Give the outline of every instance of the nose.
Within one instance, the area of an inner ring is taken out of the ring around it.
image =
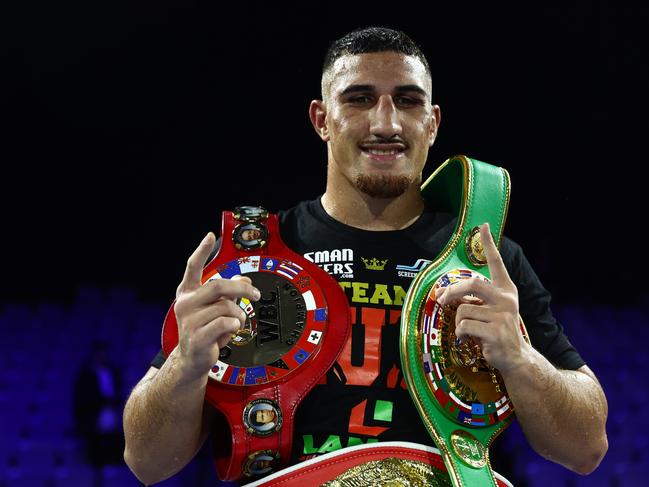
[[[388,139],[396,135],[400,135],[402,131],[400,116],[399,112],[396,107],[392,98],[390,95],[382,95],[375,106],[370,112],[370,131],[372,135],[383,138]]]

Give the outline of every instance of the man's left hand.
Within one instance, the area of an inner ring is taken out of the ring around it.
[[[467,279],[438,290],[436,296],[439,304],[457,306],[455,335],[461,340],[470,335],[480,342],[483,355],[488,363],[502,372],[506,372],[524,363],[527,345],[519,328],[519,313],[517,288],[510,277],[492,237],[488,223],[480,226],[480,235],[492,280],[488,282],[477,278]]]

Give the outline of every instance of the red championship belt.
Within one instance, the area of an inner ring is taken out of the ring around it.
[[[322,269],[289,249],[280,238],[278,218],[261,207],[237,207],[234,212],[224,211],[222,219],[221,246],[217,254],[203,271],[202,284],[214,279],[229,279],[236,275],[245,275],[262,292],[259,302],[251,302],[244,298],[238,303],[248,316],[245,326],[234,335],[228,345],[221,349],[218,361],[211,369],[206,389],[206,400],[223,414],[228,424],[220,425],[214,464],[221,480],[249,479],[267,474],[287,465],[291,455],[294,416],[297,408],[303,398],[332,365],[342,350],[351,327],[347,298],[338,283]],[[162,333],[162,348],[167,357],[178,343],[178,330],[173,303],[166,316]]]
[[[250,484],[246,487],[304,487],[308,486],[337,487],[400,485],[425,485],[431,487],[449,487],[451,483],[444,461],[438,449],[414,443],[397,441],[365,444],[349,447],[319,456],[275,473],[265,478]],[[512,487],[511,483],[494,471],[497,487]]]

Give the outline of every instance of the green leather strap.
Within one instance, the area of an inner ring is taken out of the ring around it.
[[[459,243],[463,244],[467,234],[471,229],[485,222],[489,222],[497,246],[502,234],[507,213],[510,191],[509,175],[505,169],[463,156],[457,156],[448,160],[437,169],[422,186],[421,193],[431,206],[440,211],[447,211],[458,216],[458,222],[453,235],[445,248],[432,265],[446,267],[446,259],[457,259],[458,263],[476,270],[489,277],[488,269],[484,267],[478,268],[472,264],[462,247],[457,248]]]
[[[435,341],[421,331],[425,314],[431,311],[424,309],[433,287],[439,279],[450,271],[461,268],[466,276],[466,269],[490,278],[487,266],[478,262],[467,249],[466,243],[478,225],[489,222],[497,246],[501,237],[508,207],[510,188],[509,176],[506,170],[463,156],[457,156],[446,161],[422,186],[422,194],[436,210],[445,211],[458,215],[458,222],[451,238],[439,256],[415,278],[405,298],[401,320],[400,352],[403,372],[412,398],[426,427],[443,454],[452,482],[456,487],[495,486],[496,482],[489,463],[488,448],[492,441],[511,421],[511,405],[501,398],[495,401],[474,401],[472,405],[462,398],[445,372],[442,346],[431,345]]]

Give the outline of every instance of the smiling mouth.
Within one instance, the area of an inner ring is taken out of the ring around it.
[[[401,144],[387,144],[383,145],[360,145],[361,152],[370,158],[379,161],[391,161],[400,157],[407,149],[405,145]]]
[[[396,155],[404,151],[402,150],[404,149],[361,149],[365,152],[369,154],[376,155]]]

